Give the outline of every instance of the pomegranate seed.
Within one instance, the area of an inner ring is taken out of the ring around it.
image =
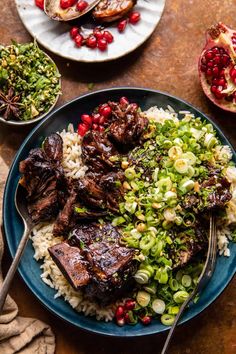
[[[102,38],[103,39],[98,39],[97,43],[97,47],[98,47],[100,51],[105,51],[107,48],[107,42],[106,40]]]
[[[204,72],[208,69],[207,68],[206,65],[202,64],[201,65],[201,71]]]
[[[140,318],[141,322],[145,325],[147,325],[151,323],[151,317],[149,316],[145,316]]]
[[[135,24],[138,23],[141,17],[140,13],[136,11],[137,12],[131,12],[129,15],[129,21],[131,24]]]
[[[99,111],[99,113],[105,117],[106,118],[107,118],[111,115],[112,111],[111,107],[107,104],[100,106]]]
[[[218,84],[219,86],[223,86],[224,88],[224,86],[226,82],[225,82],[224,78],[221,78],[218,80]]]
[[[209,60],[213,58],[213,53],[210,49],[205,55],[205,58]]]
[[[128,311],[127,313],[125,313],[124,317],[125,323],[129,324],[130,323],[131,323]]]
[[[35,0],[35,2],[36,6],[43,10],[44,10],[44,0]]]
[[[78,27],[72,27],[70,31],[70,35],[73,40],[77,35],[78,35],[79,31]]]
[[[219,54],[220,52],[218,47],[216,47],[212,48],[213,55],[214,54]]]
[[[219,75],[220,77],[224,77],[224,70],[221,70]]]
[[[122,306],[118,306],[116,310],[115,315],[116,318],[120,318],[120,317],[124,316],[124,307]]]
[[[76,7],[79,12],[83,12],[88,6],[88,5],[87,1],[81,0],[79,0],[76,6]]]
[[[118,23],[117,27],[119,32],[121,33],[124,32],[125,29],[127,25],[127,20],[125,19],[123,20],[122,20]]]
[[[213,93],[217,92],[217,86],[213,85],[211,87],[211,92]]]
[[[76,0],[60,0],[60,6],[62,9],[66,9],[73,6],[78,1]]]
[[[205,57],[202,57],[201,59],[201,63],[205,65],[206,63],[207,62]]]
[[[130,299],[126,300],[126,301],[124,306],[126,310],[133,310],[135,308],[136,302],[134,300]]]
[[[97,46],[97,40],[95,36],[94,35],[90,35],[86,40],[86,46],[93,49],[94,48]]]
[[[230,60],[229,56],[227,54],[223,54],[223,56],[221,58],[221,62],[224,66],[228,65],[228,64]]]
[[[206,74],[206,75],[211,76],[212,74],[212,70],[211,69],[207,69]]]
[[[98,131],[98,124],[92,124],[92,129],[96,131],[97,129]]]
[[[100,116],[99,120],[99,124],[102,125],[104,125],[105,121],[105,117],[104,116]]]
[[[215,77],[218,76],[219,72],[219,70],[217,66],[215,66],[214,68],[213,66],[212,73]]]
[[[104,126],[100,125],[98,127],[98,131],[101,132],[103,132],[105,130]]]
[[[121,318],[116,319],[117,324],[120,326],[124,326],[125,324],[125,320],[123,317]]]
[[[119,102],[122,106],[126,106],[129,105],[129,100],[125,97],[121,97],[119,101]]]
[[[90,115],[86,114],[82,114],[81,117],[82,122],[88,125],[89,126],[93,125],[92,124],[92,117]]]
[[[74,39],[75,43],[77,47],[81,47],[83,43],[84,38],[83,37],[82,35],[78,34]]]
[[[84,136],[89,129],[89,126],[83,123],[80,123],[78,126],[78,134],[82,137]]]
[[[213,61],[215,64],[219,64],[221,61],[221,56],[220,55],[216,55],[213,59]]]
[[[104,36],[104,32],[100,29],[102,28],[97,27],[99,28],[95,28],[93,31],[94,36],[98,39],[102,39]]]
[[[214,85],[218,85],[218,79],[217,78],[213,78],[212,83]]]
[[[107,43],[112,43],[114,39],[112,34],[108,31],[104,31],[103,36],[104,39],[106,39]]]
[[[94,114],[92,118],[93,119],[93,123],[98,124],[99,123],[100,115],[101,114]]]
[[[207,67],[212,68],[214,65],[213,61],[211,60],[207,63]]]

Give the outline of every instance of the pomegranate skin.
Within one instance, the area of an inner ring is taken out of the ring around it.
[[[222,23],[220,23],[208,29],[206,36],[206,44],[200,56],[198,64],[199,79],[203,90],[206,96],[217,106],[226,111],[236,113],[236,83],[232,75],[236,60],[236,47],[234,43],[236,36],[236,31],[228,27]],[[225,86],[221,86],[223,82]]]

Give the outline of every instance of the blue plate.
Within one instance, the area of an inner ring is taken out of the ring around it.
[[[5,189],[3,207],[3,224],[7,242],[12,256],[15,254],[20,238],[23,232],[23,224],[14,206],[14,196],[16,187],[20,176],[18,170],[19,162],[27,157],[30,149],[40,146],[45,137],[54,132],[59,131],[67,127],[68,123],[73,123],[77,128],[79,118],[82,113],[91,111],[99,104],[111,100],[117,101],[122,96],[126,96],[132,102],[137,102],[143,110],[155,105],[165,108],[169,105],[173,107],[176,112],[180,110],[187,110],[200,117],[212,123],[215,128],[222,143],[229,145],[233,151],[232,146],[218,127],[208,118],[198,110],[182,100],[164,93],[152,90],[140,88],[113,88],[87,94],[76,99],[66,104],[53,112],[34,129],[25,140],[19,150],[15,158],[10,170]],[[157,320],[153,321],[148,327],[142,325],[118,327],[115,323],[98,322],[94,317],[87,317],[74,311],[67,302],[60,298],[54,299],[55,291],[45,284],[40,277],[41,272],[40,268],[40,264],[35,261],[33,257],[34,252],[30,241],[26,249],[19,267],[19,271],[26,284],[35,295],[48,309],[61,318],[78,327],[96,333],[111,336],[124,337],[143,336],[165,331],[169,328],[164,326]],[[218,257],[215,273],[209,284],[202,294],[198,303],[192,306],[187,310],[182,318],[181,323],[188,321],[197,315],[210,305],[221,293],[231,280],[236,270],[236,244],[230,243],[231,258]],[[234,151],[234,159],[236,162],[236,155]]]

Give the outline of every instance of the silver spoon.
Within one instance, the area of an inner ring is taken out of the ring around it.
[[[27,209],[26,198],[26,190],[18,183],[15,194],[15,205],[17,210],[23,221],[24,225],[24,231],[16,252],[15,256],[0,289],[0,313],[1,313],[12,281],[26,245],[30,234],[32,230],[35,225],[32,221],[30,217]]]

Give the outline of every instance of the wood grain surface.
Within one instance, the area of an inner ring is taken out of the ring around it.
[[[102,64],[84,64],[68,61],[52,55],[62,74],[62,94],[58,106],[88,91],[88,83],[94,83],[94,90],[104,88],[123,85],[130,86],[140,86],[162,90],[180,97],[188,101],[207,114],[219,125],[232,143],[236,148],[236,115],[226,113],[214,107],[203,94],[198,79],[197,62],[205,41],[205,29],[216,22],[221,21],[236,29],[236,0],[167,0],[163,16],[153,35],[143,46],[133,53],[114,62]],[[70,326],[47,311],[30,292],[17,274],[11,290],[11,294],[18,304],[20,315],[39,318],[47,322],[51,325],[56,336],[57,343],[56,354],[62,354],[159,354],[165,335],[127,340],[113,339],[89,334]],[[170,354],[181,354],[185,353],[202,354],[236,354],[236,280],[234,279],[221,296],[205,311],[192,321],[178,328],[169,351]],[[3,190],[9,167],[17,150],[31,128],[17,129],[0,124],[0,198],[2,199]],[[6,1],[0,0],[0,44],[9,44],[12,38],[20,42],[26,42],[32,40],[20,21],[13,0]],[[4,271],[9,267],[10,257],[6,249],[4,259]]]

